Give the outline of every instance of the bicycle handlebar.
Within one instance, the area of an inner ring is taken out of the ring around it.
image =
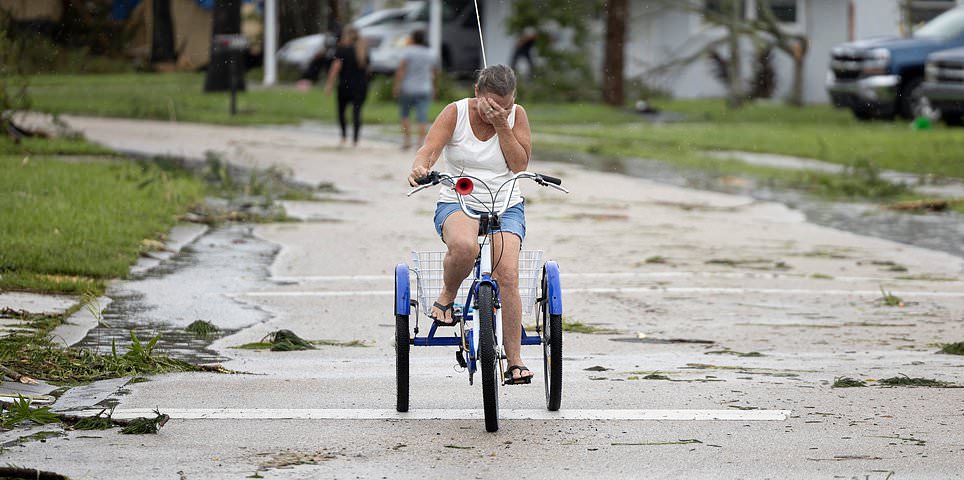
[[[522,171],[517,173],[510,179],[503,183],[498,190],[508,184],[523,178],[531,179],[543,186],[547,186],[558,190],[568,194],[570,192],[561,186],[562,180],[558,178],[545,175]],[[464,177],[454,177],[448,174],[432,171],[424,177],[416,179],[417,186],[406,195],[410,196],[433,185],[442,183],[453,186],[456,180]],[[458,201],[464,213],[472,218],[479,218],[479,215],[472,213],[465,205],[461,195],[457,195]],[[510,196],[506,196],[504,204],[498,212],[495,211],[494,197],[491,212],[500,215],[507,209]]]
[[[536,174],[537,176],[546,182],[553,184],[557,186],[561,186],[562,182],[562,180],[558,178],[542,174]]]

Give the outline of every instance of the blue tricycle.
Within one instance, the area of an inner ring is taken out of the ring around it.
[[[485,186],[483,182],[470,176],[454,177],[444,173],[430,172],[408,196],[439,183],[455,187],[462,211],[480,222],[478,241],[481,248],[471,276],[464,280],[455,299],[464,299],[463,304],[455,306],[456,334],[451,337],[436,335],[438,324],[433,321],[427,335],[419,336],[419,306],[430,319],[431,306],[442,287],[443,261],[446,251],[413,252],[413,266],[402,263],[395,267],[395,295],[397,412],[409,411],[409,357],[411,346],[457,346],[456,360],[468,373],[470,386],[477,371],[481,370],[485,427],[490,433],[498,430],[498,390],[500,384],[505,384],[502,315],[498,284],[492,277],[492,236],[499,224],[499,218],[508,207],[509,194],[499,209],[495,204],[497,194],[486,197],[493,199],[487,212],[476,214],[464,204],[462,197],[471,194],[475,184]],[[519,261],[519,288],[524,313],[535,313],[534,336],[522,328],[521,345],[542,345],[543,351],[546,404],[548,410],[555,411],[560,408],[562,389],[562,299],[558,265],[550,260],[541,265],[542,251],[522,250]],[[520,171],[501,186],[512,188],[519,179],[530,179],[541,185],[569,193],[561,185],[561,180],[545,175]],[[412,298],[410,278],[414,272],[417,298]],[[414,329],[409,327],[413,306],[415,316]]]

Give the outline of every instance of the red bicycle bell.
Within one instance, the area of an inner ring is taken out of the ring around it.
[[[456,181],[455,186],[455,191],[460,195],[465,196],[471,194],[474,189],[474,184],[472,180],[466,177],[461,177]]]

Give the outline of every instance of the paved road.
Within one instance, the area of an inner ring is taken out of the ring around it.
[[[782,205],[662,185],[533,159],[530,169],[562,177],[573,193],[569,197],[527,185],[528,248],[542,249],[562,266],[566,320],[614,330],[604,334],[566,333],[564,407],[558,416],[545,413],[540,353],[534,346],[526,355],[539,383],[501,389],[504,420],[499,433],[486,433],[479,418],[480,386],[469,387],[448,349],[413,349],[411,416],[394,414],[392,268],[413,250],[439,249],[430,219],[435,195],[406,198],[404,182],[411,158],[392,144],[369,142],[357,149],[337,149],[335,137],[319,132],[70,118],[91,139],[119,149],[201,158],[210,149],[241,165],[289,167],[300,181],[333,183],[341,191],[320,202],[287,202],[288,211],[308,221],[257,226],[256,236],[282,246],[270,270],[273,287],[230,294],[233,299],[271,312],[271,318],[217,341],[213,347],[232,359],[224,365],[248,375],[184,374],[157,376],[118,395],[118,415],[133,415],[157,407],[175,417],[157,436],[79,433],[13,448],[4,454],[4,462],[47,468],[77,478],[242,478],[257,472],[265,478],[408,478],[445,476],[563,478],[946,478],[959,476],[964,444],[964,390],[929,388],[830,388],[835,377],[878,379],[904,374],[964,384],[964,358],[935,354],[939,342],[961,341],[960,323],[964,317],[964,260],[953,256],[815,226]],[[283,353],[229,349],[285,327],[309,339],[363,340],[369,348],[326,346],[313,351]],[[881,287],[905,299],[905,307],[887,307],[881,303]],[[86,389],[74,389],[67,397],[80,398]]]

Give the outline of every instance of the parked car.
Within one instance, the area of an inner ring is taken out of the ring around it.
[[[443,70],[456,73],[467,74],[473,72],[481,66],[481,51],[477,28],[477,23],[473,3],[467,0],[444,0],[442,4],[442,31],[441,64]],[[368,40],[371,57],[371,67],[373,72],[391,74],[396,70],[400,61],[402,52],[412,32],[419,30],[428,31],[429,24],[430,7],[428,2],[413,2],[421,5],[401,22],[387,22],[360,29],[361,35]]]
[[[291,66],[302,72],[307,71],[312,62],[321,57],[331,57],[336,40],[335,36],[327,33],[320,33],[293,39],[286,43],[278,52],[277,56],[279,63]],[[360,30],[383,24],[393,24],[405,21],[411,15],[423,7],[423,2],[416,1],[407,3],[404,7],[378,10],[357,18],[351,25]]]
[[[938,111],[942,120],[948,125],[959,126],[964,126],[964,47],[935,53],[929,56],[925,72],[925,81],[922,91],[930,106]]]
[[[858,119],[892,118],[897,114],[910,119],[920,114],[925,104],[922,88],[928,54],[957,47],[964,46],[964,7],[957,7],[938,16],[919,29],[909,38],[889,38],[871,39],[842,44],[832,49],[830,69],[828,73],[827,88],[834,106],[850,108]]]

